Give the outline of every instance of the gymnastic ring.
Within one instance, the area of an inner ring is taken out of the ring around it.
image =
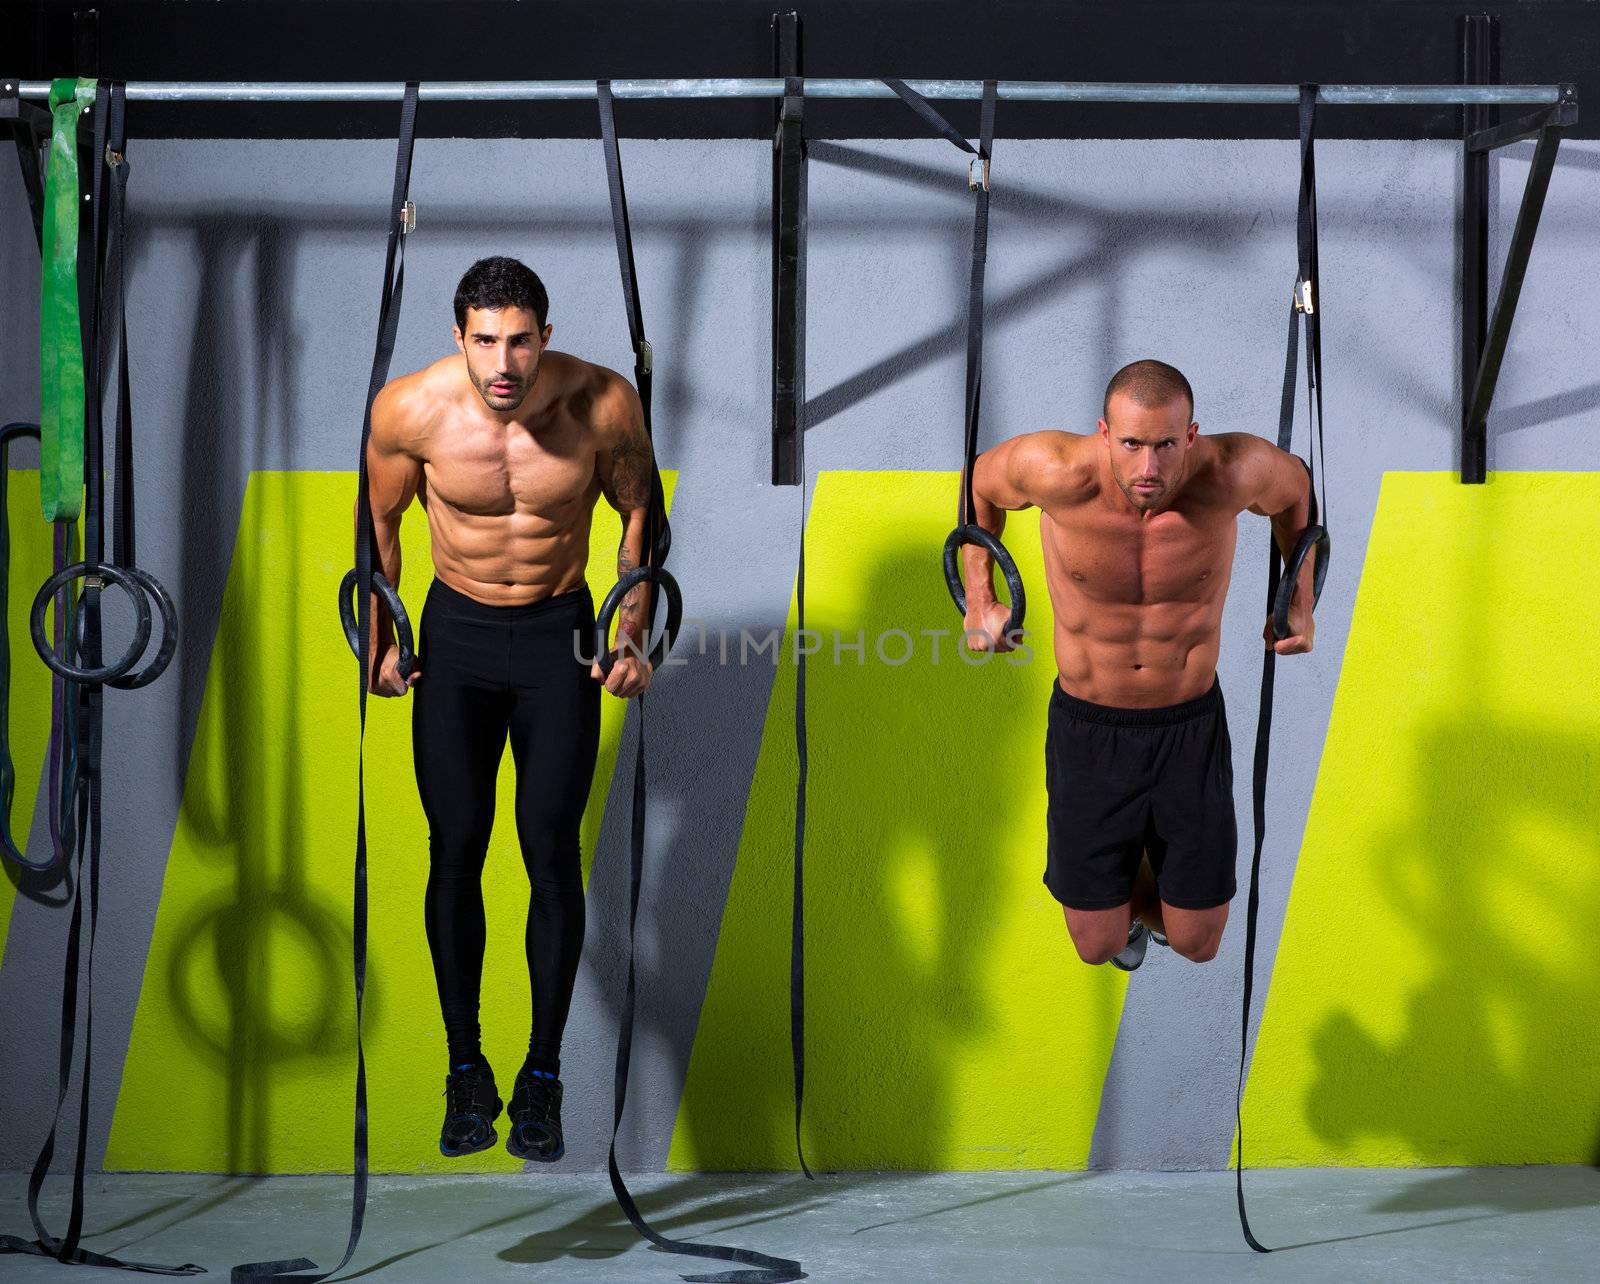
[[[373,570],[371,574],[372,589],[380,596],[389,612],[394,625],[398,655],[397,668],[401,679],[409,679],[414,668],[415,654],[414,635],[409,617],[397,592],[379,571]],[[339,589],[339,609],[342,626],[352,653],[360,657],[360,647],[354,600],[357,571],[353,567],[344,578]]]
[[[970,544],[980,546],[990,555],[1001,571],[1007,587],[1011,612],[1003,634],[1008,639],[1021,632],[1026,608],[1026,595],[1022,578],[1014,560],[999,539],[985,528],[974,523],[955,527],[945,542],[943,552],[944,576],[953,602],[964,618],[967,612],[967,600],[960,569],[960,548]]]
[[[30,630],[36,651],[51,670],[66,680],[85,685],[100,685],[129,674],[142,656],[150,638],[152,623],[150,606],[142,587],[128,570],[108,563],[92,567],[87,562],[76,562],[58,571],[45,582],[34,599],[30,614]],[[122,589],[133,602],[136,614],[134,639],[122,656],[114,663],[93,668],[80,668],[63,659],[54,649],[45,632],[45,611],[55,594],[73,580],[82,577],[87,581],[94,575]]]
[[[667,621],[655,645],[649,653],[648,660],[653,670],[659,667],[674,644],[681,625],[683,604],[680,587],[675,579],[663,566],[647,565],[634,568],[619,579],[604,599],[596,618],[594,634],[595,656],[603,677],[609,676],[619,654],[610,647],[610,625],[626,594],[639,584],[649,581],[654,582],[667,597]]]
[[[1273,613],[1273,629],[1275,637],[1280,640],[1290,637],[1289,613],[1294,591],[1306,559],[1315,547],[1316,553],[1313,574],[1313,610],[1319,600],[1327,574],[1331,547],[1331,538],[1326,528],[1320,525],[1310,525],[1301,535],[1284,569],[1275,597]]]
[[[122,568],[140,587],[154,605],[160,616],[163,631],[161,644],[154,658],[141,671],[110,680],[107,685],[123,690],[139,689],[153,682],[164,673],[174,655],[178,642],[178,629],[177,614],[173,600],[163,585],[151,574],[138,567],[131,566]]]

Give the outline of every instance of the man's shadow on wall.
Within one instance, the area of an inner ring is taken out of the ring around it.
[[[948,1168],[951,1119],[962,1051],[992,1028],[990,948],[1008,913],[992,880],[992,839],[1035,803],[1033,784],[1042,767],[1033,740],[1014,731],[1029,707],[1041,701],[1038,661],[1001,681],[962,662],[947,634],[935,665],[921,627],[959,628],[931,552],[903,544],[875,558],[862,596],[864,618],[838,619],[811,608],[806,625],[824,636],[823,650],[808,661],[807,688],[810,772],[807,824],[808,1155],[818,1167]],[[771,984],[736,991],[725,977],[719,1028],[772,1030]],[[787,953],[787,852],[775,848],[763,880],[779,886],[780,919],[765,926],[765,961]],[[741,1125],[768,1133],[774,1154],[792,1149],[792,1115],[786,1059],[781,1101],[764,1102],[761,1117]],[[699,1118],[708,1098],[687,1092],[678,1126],[689,1136],[718,1137],[730,1127],[724,1109]],[[874,654],[877,633],[899,627],[916,637],[917,658],[904,666],[883,665]],[[849,651],[832,663],[834,630],[851,643],[862,628],[866,634],[866,663],[858,665]],[[943,744],[935,775],[927,774],[927,746]],[[789,717],[781,697],[771,714],[782,726]],[[793,796],[780,788],[771,793],[780,805]],[[788,819],[767,829],[781,836]]]
[[[1356,1009],[1326,1017],[1312,1044],[1321,1069],[1305,1108],[1314,1131],[1337,1147],[1363,1136],[1396,1140],[1412,1164],[1545,1161],[1566,1144],[1560,1133],[1600,1099],[1600,1062],[1589,1034],[1600,1021],[1600,975],[1592,968],[1592,926],[1600,917],[1600,791],[1589,685],[1573,675],[1572,655],[1557,648],[1548,662],[1534,659],[1520,633],[1513,641],[1489,628],[1487,606],[1450,613],[1451,633],[1434,637],[1428,663],[1450,674],[1455,697],[1411,736],[1411,810],[1374,838],[1377,883],[1383,903],[1401,910],[1408,939],[1369,941],[1405,963],[1419,947],[1432,956],[1426,979],[1405,1002],[1405,1028],[1391,1040],[1369,1033]],[[1530,601],[1565,595],[1558,571],[1527,559],[1500,505],[1486,501],[1433,570],[1464,592],[1527,591]],[[1547,707],[1577,710],[1578,721],[1510,717],[1497,707],[1493,677],[1505,664],[1541,666],[1538,680],[1565,698],[1544,698]],[[1484,1203],[1492,1182],[1470,1173],[1451,1174],[1397,1198],[1397,1209]],[[1548,1189],[1549,1206],[1600,1203],[1600,1190],[1589,1184]],[[1487,1202],[1516,1211],[1547,1196],[1507,1187]],[[1600,1143],[1591,1135],[1572,1150],[1596,1163]],[[1462,1145],[1482,1128],[1492,1130],[1492,1145]]]

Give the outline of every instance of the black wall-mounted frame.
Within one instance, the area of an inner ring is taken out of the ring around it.
[[[775,487],[804,484],[803,449],[805,407],[805,328],[804,283],[806,219],[806,154],[803,119],[801,21],[799,14],[792,11],[773,14],[774,72],[788,82],[776,112],[772,177],[772,309],[773,343],[772,376],[772,482]]]
[[[1564,84],[1558,105],[1500,125],[1496,108],[1463,107],[1463,188],[1461,242],[1462,316],[1461,357],[1461,482],[1481,485],[1487,478],[1488,417],[1563,130],[1577,123],[1577,86]],[[1538,140],[1510,242],[1500,289],[1491,317],[1488,239],[1490,190],[1488,161],[1492,150],[1531,138]],[[1463,84],[1491,84],[1499,82],[1500,52],[1499,18],[1485,14],[1471,14],[1460,18],[1461,78]]]

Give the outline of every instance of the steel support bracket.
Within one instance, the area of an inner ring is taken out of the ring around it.
[[[776,117],[773,156],[771,229],[772,235],[772,482],[776,487],[804,484],[803,452],[805,392],[805,320],[806,154],[803,121],[803,84],[801,80],[801,23],[799,14],[791,11],[773,15],[774,71],[787,82]]]

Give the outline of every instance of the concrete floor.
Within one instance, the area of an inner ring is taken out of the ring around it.
[[[1267,1257],[1250,1253],[1239,1236],[1230,1173],[829,1174],[812,1183],[789,1175],[640,1176],[631,1184],[646,1216],[667,1236],[706,1238],[800,1260],[817,1281],[949,1280],[1280,1280],[1576,1280],[1600,1276],[1600,1170],[1547,1168],[1456,1170],[1262,1170],[1246,1178],[1252,1224],[1261,1241],[1281,1250]],[[660,1254],[642,1243],[615,1208],[604,1176],[537,1173],[516,1177],[376,1177],[358,1255],[340,1279],[462,1282],[543,1280],[672,1283],[680,1274],[727,1269],[722,1264]],[[326,1267],[336,1261],[347,1234],[349,1179],[297,1176],[261,1179],[141,1174],[96,1177],[89,1185],[86,1247],[168,1264],[197,1261],[222,1280],[235,1262],[307,1255]],[[0,1276],[9,1281],[127,1279],[113,1271],[65,1268],[39,1258],[0,1258]],[[0,1232],[21,1233],[27,1224],[24,1174],[0,1174]],[[53,1182],[45,1205],[52,1230],[65,1226],[64,1184]]]

